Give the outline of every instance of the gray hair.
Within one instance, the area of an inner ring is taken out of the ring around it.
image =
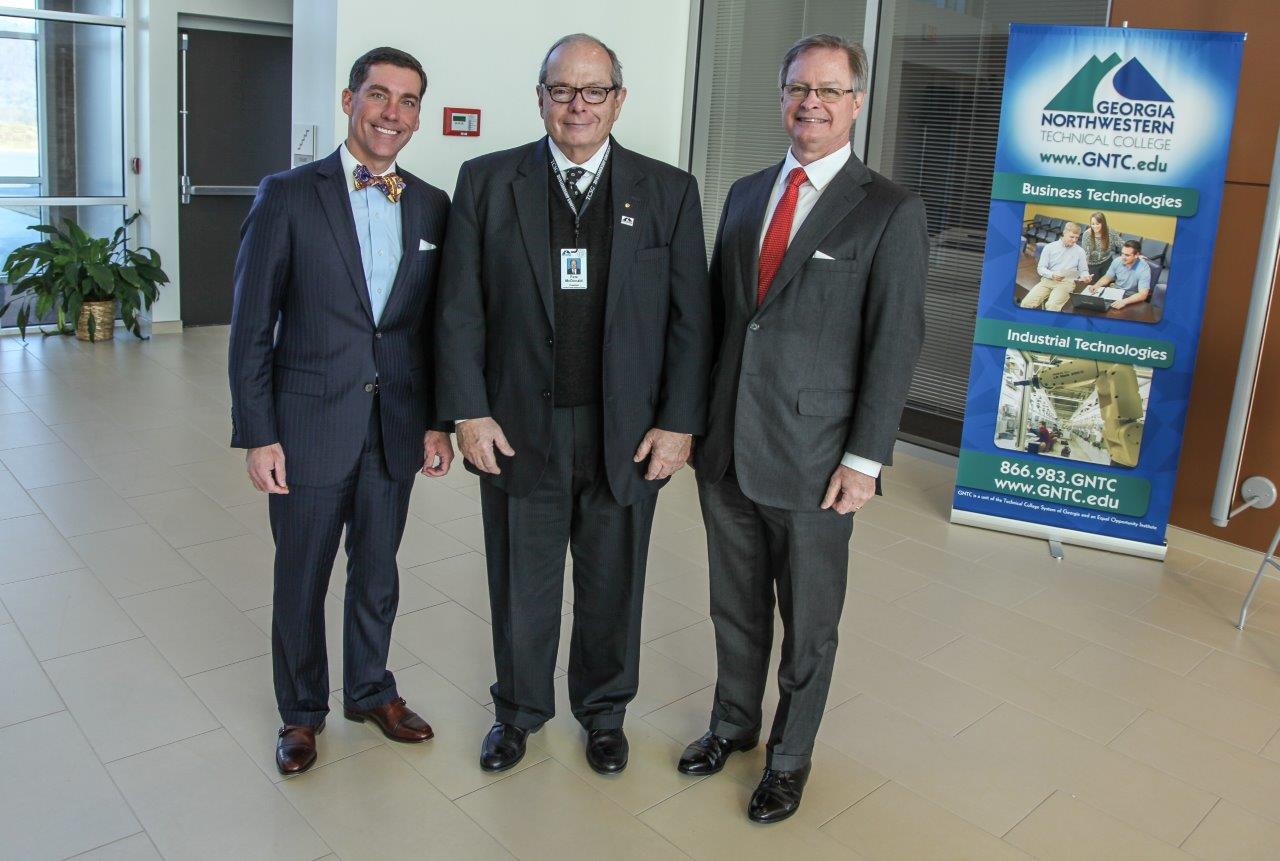
[[[611,86],[616,87],[623,87],[622,65],[616,53],[598,38],[585,33],[576,33],[562,37],[552,44],[545,54],[539,69],[538,84],[547,84],[547,67],[550,56],[558,49],[567,44],[585,42],[598,46],[608,55],[611,65]]]
[[[868,69],[868,63],[865,51],[861,45],[838,36],[827,34],[816,34],[803,37],[792,46],[783,58],[779,73],[779,86],[786,86],[789,68],[801,54],[811,49],[832,49],[845,52],[853,78],[853,89],[857,92],[865,92]]]

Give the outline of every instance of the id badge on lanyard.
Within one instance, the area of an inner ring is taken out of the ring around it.
[[[560,253],[560,290],[586,290],[588,286],[588,252],[586,248],[561,248]],[[591,183],[584,195],[581,210],[576,207],[565,180],[553,157],[551,161],[551,166],[560,189],[574,218],[575,245],[578,243],[581,216],[591,202],[608,161],[610,144],[606,144],[606,151]]]

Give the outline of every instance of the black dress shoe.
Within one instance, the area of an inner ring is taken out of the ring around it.
[[[799,808],[804,787],[810,773],[810,764],[799,769],[790,771],[766,769],[759,784],[753,794],[748,805],[747,812],[750,820],[761,823],[771,823],[781,821],[793,815]]]
[[[513,767],[525,756],[527,739],[529,731],[511,724],[496,722],[483,740],[480,758],[480,765],[483,770],[489,772],[501,772]]]
[[[587,762],[598,774],[615,774],[624,770],[628,762],[629,744],[622,728],[611,729],[589,730],[585,750]]]
[[[734,752],[752,750],[758,743],[758,736],[740,740],[731,740],[718,736],[712,732],[708,732],[686,747],[679,761],[678,769],[681,773],[697,776],[715,774],[722,770],[730,754]]]

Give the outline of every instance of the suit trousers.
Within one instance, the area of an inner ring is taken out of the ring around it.
[[[566,545],[573,559],[573,621],[568,664],[569,702],[573,714],[586,729],[612,729],[623,725],[626,707],[637,691],[642,603],[648,547],[657,494],[627,507],[617,503],[610,489],[602,459],[601,415],[598,405],[554,408],[551,449],[547,468],[534,490],[526,497],[514,498],[482,478],[481,495],[489,583],[496,681],[491,688],[497,719],[532,731],[555,715],[554,675],[560,634]]]
[[[773,640],[775,596],[784,632],[778,676],[779,701],[767,747],[767,767],[782,770],[797,770],[809,761],[828,695],[838,640],[838,626],[845,597],[852,518],[831,511],[793,511],[757,504],[742,493],[731,465],[722,479],[714,484],[698,479],[709,554],[711,615],[715,632],[718,674],[709,730],[722,737],[737,741],[758,736],[762,723],[762,705]]]
[[[399,583],[396,555],[405,527],[413,478],[397,481],[388,472],[384,455],[378,402],[375,396],[364,447],[342,483],[314,488],[290,483],[288,494],[269,496],[270,519],[276,546],[272,635],[275,692],[281,717],[285,724],[318,725],[328,712],[329,679],[324,610],[327,590],[342,530],[346,528],[347,575],[343,612],[343,705],[366,710],[398,698],[394,678],[386,664],[398,601]]]

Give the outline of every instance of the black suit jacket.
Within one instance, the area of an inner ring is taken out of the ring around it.
[[[543,140],[469,161],[461,167],[446,243],[439,297],[437,411],[443,419],[494,417],[516,453],[514,458],[498,457],[502,475],[485,477],[517,498],[534,490],[549,460],[553,403],[554,297],[560,271],[549,250],[549,148]],[[602,390],[604,465],[613,495],[624,506],[656,492],[662,483],[644,481],[645,464],[633,464],[633,454],[650,427],[695,434],[704,432],[711,329],[700,202],[696,180],[687,173],[614,144],[610,155],[613,232],[606,299]]]
[[[245,224],[235,268],[235,291],[229,353],[233,447],[250,448],[280,442],[284,450],[288,483],[323,486],[338,483],[354,467],[367,435],[375,380],[380,388],[379,404],[386,464],[394,479],[406,479],[423,466],[423,432],[435,424],[431,332],[436,275],[449,207],[448,195],[403,170],[397,171],[407,184],[400,198],[403,254],[380,321],[374,324],[345,176],[338,151],[326,158],[264,179]],[[434,249],[419,250],[423,239]]]
[[[739,487],[754,502],[789,510],[818,510],[831,475],[846,452],[889,465],[900,419],[924,333],[924,296],[929,248],[924,205],[918,196],[868,169],[853,155],[823,193],[789,245],[763,304],[756,303],[760,239],[769,197],[782,163],[735,182],[726,201],[711,265],[717,356],[706,439],[699,441],[697,468],[704,481],[719,482],[732,458]]]

